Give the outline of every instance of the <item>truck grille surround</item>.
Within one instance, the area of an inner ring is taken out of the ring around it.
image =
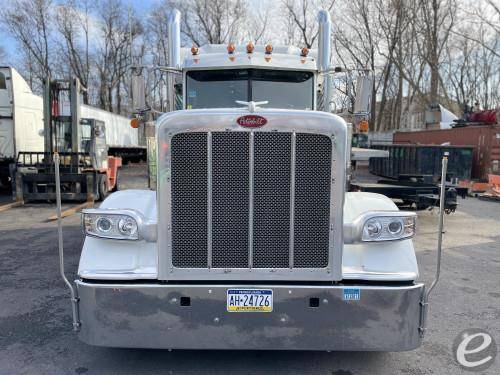
[[[272,269],[295,268],[324,268],[328,266],[329,253],[330,199],[332,151],[332,140],[324,134],[256,131],[252,132],[187,132],[174,135],[171,141],[171,196],[172,266],[179,268],[253,268]]]

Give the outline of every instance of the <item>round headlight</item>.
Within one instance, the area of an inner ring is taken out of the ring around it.
[[[390,222],[387,227],[388,230],[391,234],[396,235],[402,232],[403,226],[401,222],[402,221],[396,220]]]
[[[381,234],[382,230],[382,226],[380,222],[374,219],[370,219],[365,225],[365,231],[368,236],[372,238],[378,237]]]
[[[97,219],[96,226],[97,229],[102,232],[108,232],[112,229],[113,225],[113,223],[109,218],[105,217],[101,217]]]
[[[128,236],[133,236],[137,233],[138,227],[137,229],[137,224],[135,220],[131,218],[123,218],[119,220],[118,224],[118,228],[121,233]]]

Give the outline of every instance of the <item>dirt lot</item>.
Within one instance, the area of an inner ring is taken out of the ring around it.
[[[446,217],[445,249],[441,282],[432,296],[428,332],[423,345],[416,351],[399,353],[315,352],[254,352],[131,350],[92,347],[78,341],[71,329],[70,304],[68,292],[58,274],[56,224],[45,220],[54,213],[54,206],[47,204],[31,204],[0,213],[0,374],[220,374],[303,374],[307,373],[344,375],[353,374],[458,374],[462,371],[454,362],[451,346],[457,334],[467,328],[480,328],[490,332],[500,348],[500,203],[480,201],[472,198],[460,201],[459,211]],[[423,280],[429,281],[434,273],[437,212],[419,212],[419,232],[414,240]],[[79,215],[64,219],[65,230],[66,264],[70,278],[76,278],[76,271],[83,237],[79,224]],[[145,168],[139,165],[125,167],[127,179],[126,188],[144,186]],[[495,362],[484,374],[500,374],[500,355]]]

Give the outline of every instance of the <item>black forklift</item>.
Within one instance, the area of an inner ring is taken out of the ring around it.
[[[54,161],[53,157],[55,153],[59,153],[60,163],[61,195],[62,201],[91,201],[103,199],[111,192],[118,189],[118,171],[123,161],[118,157],[108,156],[108,149],[106,143],[106,131],[104,122],[93,119],[82,119],[80,115],[81,106],[80,99],[82,88],[78,79],[74,78],[70,80],[46,80],[44,90],[44,152],[19,152],[13,172],[13,185],[17,201],[56,201]]]

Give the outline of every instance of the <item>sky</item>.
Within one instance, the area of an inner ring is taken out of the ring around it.
[[[13,51],[16,51],[18,47],[17,42],[4,30],[0,26],[0,44],[4,50],[7,54],[7,61],[0,61],[0,65],[4,65],[12,63],[12,59],[14,54]],[[123,0],[123,3],[131,6],[134,10],[140,14],[147,13],[151,6],[162,1],[160,0]],[[0,9],[4,9],[8,4],[11,0],[0,0]],[[58,3],[60,1],[55,0],[54,3]]]

